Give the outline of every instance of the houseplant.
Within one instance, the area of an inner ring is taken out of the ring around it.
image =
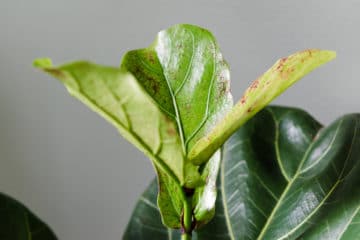
[[[360,235],[358,226],[360,193],[355,187],[359,180],[360,145],[359,114],[346,115],[325,128],[308,114],[298,109],[275,107],[269,107],[250,119],[273,99],[306,74],[336,56],[332,51],[306,50],[281,59],[250,86],[240,101],[234,107],[229,89],[229,70],[211,33],[204,29],[195,26],[181,24],[160,32],[154,42],[148,48],[131,51],[125,54],[120,67],[106,67],[87,62],[75,62],[54,68],[49,59],[35,60],[34,65],[57,78],[64,84],[70,93],[113,124],[121,134],[149,157],[157,173],[157,182],[152,183],[140,199],[123,239],[297,239],[326,239],[331,229],[344,239]],[[216,181],[219,189],[217,198]],[[336,206],[342,206],[343,212]]]

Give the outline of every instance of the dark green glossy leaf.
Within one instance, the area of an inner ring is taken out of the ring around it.
[[[0,239],[3,240],[56,240],[57,238],[48,226],[37,217],[33,213],[20,203],[10,197],[0,193]]]
[[[157,197],[158,188],[156,180],[153,180],[147,189],[142,195],[139,199],[125,233],[122,240],[132,240],[141,239],[176,240],[180,239],[181,234],[179,230],[174,230],[167,228],[162,224],[161,217],[157,204]]]
[[[329,212],[330,204],[335,200],[338,204],[343,201],[349,201],[349,198],[337,198],[340,194],[342,185],[347,184],[355,192],[360,175],[359,169],[360,159],[360,115],[346,115],[320,131],[320,125],[307,114],[299,110],[286,108],[272,107],[263,111],[233,135],[224,148],[225,153],[220,175],[221,200],[217,203],[217,214],[214,220],[198,234],[208,240],[211,234],[222,235],[224,239],[295,239],[307,232],[309,228],[318,229],[317,222]],[[360,198],[359,194],[355,194],[352,201],[359,203]],[[347,222],[348,218],[343,218],[339,216],[342,223]]]
[[[328,126],[324,128],[314,119],[304,111],[291,108],[269,107],[259,113],[234,134],[226,143],[223,148],[221,168],[218,181],[218,197],[216,201],[216,214],[212,221],[205,226],[197,230],[197,239],[209,240],[214,239],[226,240],[249,239],[336,239],[347,240],[358,239],[360,232],[359,218],[360,191],[358,187],[360,182],[360,114],[345,115]]]

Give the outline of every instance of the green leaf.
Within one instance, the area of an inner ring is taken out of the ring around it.
[[[220,180],[222,199],[217,206],[217,215],[212,223],[207,226],[199,235],[204,237],[213,234],[224,235],[224,239],[296,239],[310,228],[317,229],[319,220],[324,218],[330,209],[330,205],[336,198],[337,203],[350,200],[350,198],[339,198],[342,186],[347,185],[355,192],[360,175],[359,169],[360,161],[360,114],[347,115],[339,119],[327,127],[319,131],[320,125],[308,115],[300,110],[295,109],[272,107],[263,111],[233,135],[224,147],[225,155],[220,175]],[[360,194],[355,194],[351,200],[360,203]],[[341,218],[342,223],[347,222],[349,218]]]
[[[0,193],[0,239],[3,240],[56,240],[57,238],[48,226],[37,217],[28,209],[19,202],[4,194]]]
[[[199,172],[199,167],[188,160],[187,155],[194,143],[211,131],[215,125],[232,106],[232,98],[229,92],[229,69],[220,52],[215,39],[211,33],[204,29],[190,25],[183,24],[174,26],[159,33],[155,41],[148,48],[130,51],[123,58],[120,68],[102,66],[87,62],[76,62],[53,68],[49,59],[39,59],[34,62],[34,66],[42,69],[61,81],[72,95],[80,100],[115,126],[125,138],[135,145],[151,159],[158,174],[160,190],[158,203],[162,213],[162,219],[167,226],[175,228],[180,227],[180,219],[186,199],[182,187],[194,189],[200,187],[197,193],[199,202],[193,202],[197,206],[202,206],[202,194],[209,193],[217,176],[212,173],[213,180],[209,181],[209,186],[204,185],[209,178],[206,174],[216,171],[211,165],[218,165],[213,161],[204,169],[214,169],[205,173]],[[199,220],[208,220],[208,212],[213,212],[214,204],[202,208]]]
[[[218,182],[218,197],[216,201],[216,214],[210,223],[196,230],[196,238],[200,240],[267,239],[336,239],[347,240],[358,239],[360,233],[359,218],[360,189],[358,188],[360,181],[360,114],[352,114],[343,116],[327,127],[323,127],[307,113],[299,109],[280,107],[268,107],[259,113],[235,133],[226,143],[223,148],[222,161]],[[146,211],[134,213],[132,221],[137,217],[145,217]],[[154,239],[137,237],[127,239]],[[131,223],[126,231],[131,231]],[[146,192],[155,190],[150,188]]]
[[[153,180],[147,189],[142,195],[139,200],[135,208],[130,221],[127,228],[122,240],[148,239],[163,239],[176,240],[180,239],[180,230],[173,230],[165,227],[162,223],[160,213],[156,201],[157,197],[158,188],[156,180]]]
[[[132,73],[147,92],[158,104],[167,115],[176,122],[184,151],[187,153],[198,140],[206,135],[233,105],[229,82],[230,76],[228,65],[223,58],[216,41],[213,35],[208,31],[202,28],[196,26],[185,24],[179,24],[158,33],[157,38],[151,46],[145,49],[130,51],[124,56],[121,67]]]
[[[226,116],[213,128],[211,132],[196,143],[188,154],[189,159],[196,164],[200,164],[207,161],[210,156],[241,126],[255,114],[271,102],[275,98],[297,81],[316,68],[336,57],[335,52],[331,51],[317,50],[313,49],[296,53],[285,58],[279,60],[266,72],[252,83],[250,87],[247,89],[242,98]]]
[[[47,65],[41,69],[59,79],[66,87],[70,94],[77,98],[114,125],[125,138],[131,142],[147,155],[152,161],[157,171],[161,173],[163,181],[162,182],[166,181],[168,186],[175,184],[174,188],[179,188],[184,181],[184,173],[185,169],[190,173],[199,175],[196,167],[184,161],[184,156],[181,145],[181,141],[177,132],[176,124],[165,114],[160,109],[157,104],[143,89],[134,76],[130,73],[118,68],[102,66],[87,62],[77,62],[57,67],[51,67]],[[184,199],[183,195],[179,195],[174,194],[164,198],[174,201],[178,199]],[[171,220],[167,220],[168,226],[175,227],[179,227],[179,218],[176,223]],[[176,210],[181,212],[181,208]]]
[[[168,29],[160,32],[155,41],[149,48],[131,51],[126,54],[122,60],[121,69],[101,66],[86,62],[78,62],[52,68],[50,59],[39,59],[34,62],[34,66],[41,68],[63,82],[71,94],[79,99],[116,126],[123,135],[162,168],[168,168],[183,186],[193,188],[202,184],[201,179],[196,167],[189,162],[186,157],[188,151],[198,139],[204,136],[213,128],[215,124],[232,105],[232,98],[229,92],[229,72],[227,64],[223,59],[216,42],[211,33],[204,29],[190,25],[176,25]]]

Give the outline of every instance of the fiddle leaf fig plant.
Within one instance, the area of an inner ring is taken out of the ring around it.
[[[193,239],[203,240],[262,239],[315,239],[319,240],[338,239],[358,239],[360,235],[359,221],[360,217],[360,191],[358,187],[360,182],[360,114],[348,114],[325,127],[304,111],[294,108],[272,106],[264,109],[232,135],[222,148],[223,155],[218,180],[218,197],[216,203],[216,214],[209,224],[197,230],[193,235]],[[157,185],[155,179],[140,198],[126,231],[123,239],[179,239],[180,231],[168,229],[161,224],[160,214],[156,206]]]
[[[269,107],[262,111],[272,100],[305,75],[335,57],[334,51],[312,49],[298,52],[278,61],[267,71],[251,84],[238,103],[234,105],[230,91],[230,75],[228,66],[221,53],[214,37],[209,31],[193,25],[181,24],[159,32],[154,42],[147,48],[130,51],[125,54],[119,67],[104,66],[84,61],[74,62],[54,67],[50,59],[36,59],[33,65],[61,81],[71,94],[115,126],[122,136],[132,143],[150,159],[158,176],[141,196],[123,239],[295,239],[300,237],[307,239],[322,237],[330,233],[323,227],[317,226],[313,221],[321,219],[327,224],[341,229],[358,220],[359,190],[352,188],[358,179],[360,148],[358,128],[359,114],[345,116],[328,127],[321,130],[321,125],[306,113],[298,109]],[[360,233],[352,226],[339,233],[340,237]],[[339,203],[345,211],[340,211],[331,204]]]

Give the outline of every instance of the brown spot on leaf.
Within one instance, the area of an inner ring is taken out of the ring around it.
[[[282,58],[281,58],[279,62],[279,64],[276,69],[277,70],[279,71],[279,69],[282,73],[282,69],[284,65],[288,58],[286,57]]]
[[[154,55],[152,52],[147,52],[147,58],[151,64],[155,64],[156,63]]]
[[[246,102],[246,98],[247,97],[243,96],[240,101],[241,104],[245,104]]]
[[[59,70],[60,69],[51,68],[47,68],[44,70],[52,74],[53,76],[57,78],[64,79],[66,77],[63,71]]]
[[[254,82],[253,81],[249,88],[249,90],[255,90],[257,87],[258,89],[259,81],[257,78]]]
[[[154,93],[158,93],[160,89],[160,86],[158,82],[152,77],[148,77],[148,81],[149,85],[153,91]]]
[[[167,128],[167,132],[169,136],[175,136],[176,135],[176,131],[172,126]]]

